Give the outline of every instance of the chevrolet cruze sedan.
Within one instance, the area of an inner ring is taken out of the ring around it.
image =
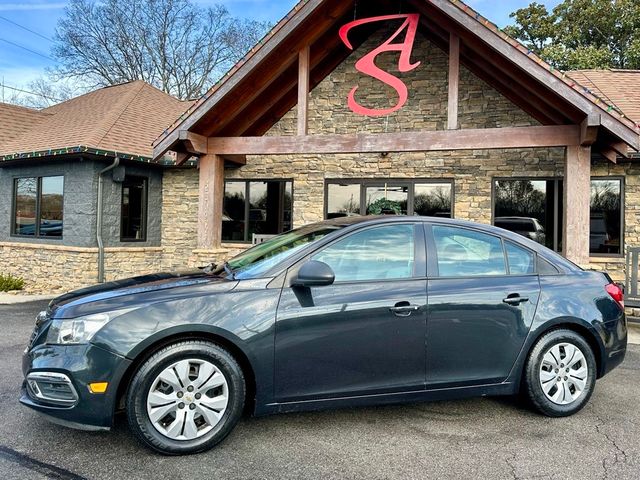
[[[109,429],[115,413],[125,410],[132,430],[145,445],[164,454],[185,454],[207,450],[229,435],[245,408],[257,415],[329,408],[524,393],[534,407],[545,415],[557,417],[575,414],[589,401],[597,380],[622,362],[626,353],[627,333],[622,291],[606,274],[585,271],[553,252],[522,236],[495,227],[437,218],[385,217],[348,217],[307,226],[282,235],[249,250],[224,264],[186,273],[149,275],[81,290],[55,299],[39,317],[23,360],[25,379],[21,402],[59,423],[83,429]]]

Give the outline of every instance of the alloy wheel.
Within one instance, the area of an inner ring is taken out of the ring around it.
[[[554,345],[544,353],[539,373],[539,379],[544,393],[549,400],[558,405],[568,405],[579,399],[587,387],[588,367],[585,356],[581,350],[573,344],[564,342]]]
[[[155,429],[164,436],[173,440],[182,441],[194,440],[207,434],[220,422],[227,408],[229,400],[229,387],[224,375],[213,363],[200,359],[186,359],[177,362],[164,369],[153,381],[147,397],[147,413]]]

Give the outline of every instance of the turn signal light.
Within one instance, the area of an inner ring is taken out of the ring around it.
[[[624,293],[622,288],[618,285],[614,283],[610,283],[605,288],[607,292],[620,306],[624,308]]]
[[[108,382],[98,382],[94,383],[90,383],[88,386],[90,392],[94,394],[104,394],[106,391],[108,387]]]

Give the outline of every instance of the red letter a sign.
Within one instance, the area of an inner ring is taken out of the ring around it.
[[[349,30],[361,25],[376,22],[401,19],[405,20],[398,30],[387,40],[381,45],[360,59],[355,66],[358,71],[379,80],[395,89],[399,97],[397,104],[393,107],[388,109],[370,109],[358,104],[355,98],[355,94],[359,87],[354,87],[349,94],[348,106],[354,113],[366,116],[384,116],[399,110],[404,106],[408,98],[408,89],[402,80],[379,68],[375,63],[377,56],[385,52],[400,51],[399,71],[405,73],[417,68],[421,62],[411,63],[411,56],[419,21],[419,14],[400,14],[361,19],[344,25],[339,32],[340,38],[349,49],[354,50],[348,38]],[[393,42],[406,30],[406,35],[402,44]]]

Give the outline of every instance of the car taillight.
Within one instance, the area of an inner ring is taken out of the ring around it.
[[[620,306],[624,308],[624,292],[622,288],[618,285],[614,283],[607,284],[605,288],[607,292]]]

